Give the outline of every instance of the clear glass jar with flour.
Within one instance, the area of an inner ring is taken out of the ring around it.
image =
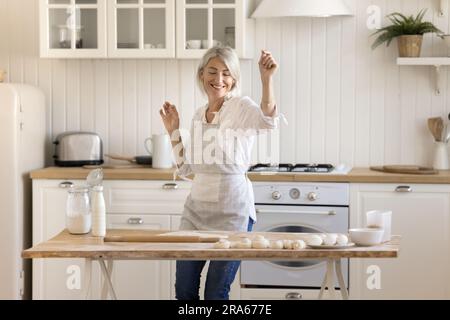
[[[92,223],[89,196],[89,189],[86,187],[75,187],[68,190],[68,195],[66,207],[66,227],[71,234],[86,234],[90,232]]]

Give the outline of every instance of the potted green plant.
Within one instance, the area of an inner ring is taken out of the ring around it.
[[[408,17],[400,13],[396,12],[389,15],[387,17],[391,22],[392,24],[376,31],[373,35],[379,35],[371,47],[374,49],[384,43],[389,46],[393,39],[397,37],[399,53],[399,57],[420,57],[423,35],[427,33],[443,33],[439,29],[430,22],[424,21],[423,20],[427,10],[423,8],[416,17],[412,15]]]

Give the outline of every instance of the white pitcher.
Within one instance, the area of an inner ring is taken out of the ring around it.
[[[173,158],[172,147],[169,135],[165,134],[158,135],[156,134],[145,140],[145,147],[147,151],[152,155],[152,167],[162,169],[168,169],[173,167]]]

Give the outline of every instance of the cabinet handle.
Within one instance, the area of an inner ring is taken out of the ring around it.
[[[59,184],[59,187],[64,189],[68,189],[73,187],[75,185],[71,182],[67,181],[65,182],[63,182]]]
[[[142,225],[143,223],[143,219],[141,218],[129,218],[127,223],[131,225]]]
[[[166,190],[174,190],[178,189],[178,184],[174,183],[166,183],[168,184],[164,184],[162,188]]]
[[[412,192],[412,188],[409,186],[398,186],[395,191],[401,193],[408,193]]]
[[[303,298],[301,294],[301,293],[294,292],[290,292],[286,294],[285,297],[286,300],[301,300]]]

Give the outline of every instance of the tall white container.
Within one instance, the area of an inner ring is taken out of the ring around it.
[[[374,211],[369,211],[366,213],[367,223],[367,227],[372,227],[381,228],[384,230],[382,242],[386,242],[391,240],[391,229],[392,211],[372,210]]]
[[[98,237],[105,237],[106,233],[106,211],[104,198],[103,193],[103,186],[96,186],[92,188],[91,200],[92,220],[92,228],[91,235]]]

